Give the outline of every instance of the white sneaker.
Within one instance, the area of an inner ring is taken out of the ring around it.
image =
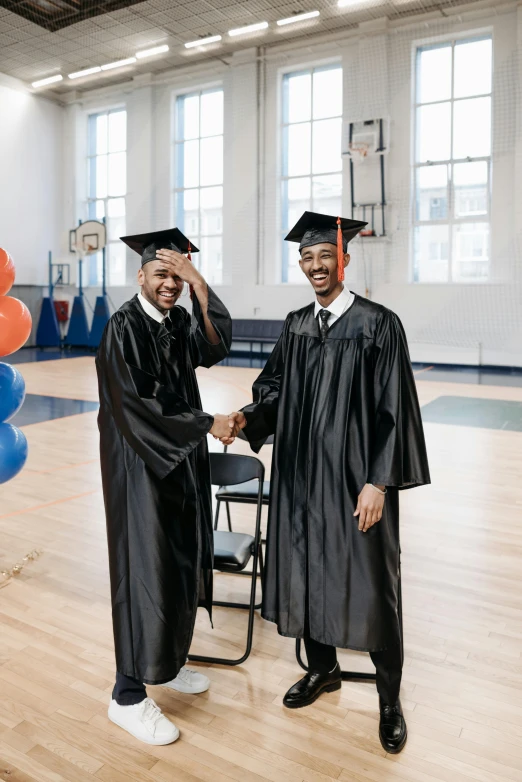
[[[168,718],[164,716],[161,710],[151,698],[147,697],[146,699],[137,704],[128,706],[119,705],[115,700],[111,700],[108,712],[109,719],[138,739],[148,744],[157,745],[167,745],[177,740],[179,736],[179,730]]]
[[[202,693],[208,690],[210,685],[210,681],[208,677],[203,674],[197,672],[189,669],[184,666],[179,672],[177,677],[173,680],[164,684],[163,686],[185,694],[197,694]]]

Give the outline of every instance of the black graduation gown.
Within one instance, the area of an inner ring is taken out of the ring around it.
[[[214,346],[206,339],[200,307],[195,296],[193,318],[180,306],[170,311],[174,329],[170,336],[166,328],[145,313],[136,297],[122,306],[111,318],[105,330],[96,359],[100,399],[99,418],[101,467],[107,525],[112,605],[117,671],[151,685],[173,680],[186,660],[191,641],[198,602],[211,610],[213,547],[210,473],[206,436],[213,424],[213,416],[203,412],[194,369],[198,366],[210,367],[228,355],[231,341],[231,320],[227,309],[209,288],[208,315],[222,341]]]
[[[398,317],[382,306],[355,295],[355,302],[330,328],[323,343],[312,304],[289,315],[277,345],[253,387],[254,403],[244,409],[247,420],[245,434],[257,452],[268,435],[275,433],[262,614],[264,618],[277,624],[280,635],[304,638],[307,610],[310,635],[314,640],[337,647],[379,652],[400,640],[398,614],[399,590],[399,513],[398,490],[430,483],[420,410],[404,332]],[[367,482],[388,486],[382,519],[366,533],[358,531],[358,518],[353,516],[360,491]]]

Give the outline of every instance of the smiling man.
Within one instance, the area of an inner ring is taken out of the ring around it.
[[[117,672],[108,718],[142,741],[158,745],[174,742],[180,733],[147,695],[144,684],[162,684],[181,693],[200,693],[209,687],[209,678],[184,667],[190,646],[198,602],[210,610],[212,602],[212,554],[211,488],[206,433],[222,438],[232,434],[227,417],[203,412],[195,372],[197,366],[211,367],[228,354],[231,340],[231,319],[225,307],[183,252],[198,251],[178,229],[121,239],[143,257],[138,279],[142,291],[118,310],[107,324],[96,359],[100,399],[99,425],[101,466],[107,525],[112,605]],[[177,302],[186,283],[194,292],[192,317]]]
[[[377,688],[380,698],[380,740],[386,752],[399,753],[406,741],[407,732],[399,697],[402,667],[400,614],[399,511],[398,490],[426,484],[430,480],[420,413],[405,335],[398,317],[386,308],[350,292],[343,285],[344,271],[350,260],[346,245],[367,223],[306,212],[285,239],[299,243],[301,268],[314,289],[316,302],[289,314],[276,347],[253,387],[254,403],[231,417],[243,430],[256,452],[268,436],[275,433],[262,612],[264,618],[277,624],[280,635],[304,639],[310,671],[287,692],[282,702],[290,709],[310,705],[323,693],[341,688],[341,673],[336,654],[336,647],[369,652],[377,670]]]

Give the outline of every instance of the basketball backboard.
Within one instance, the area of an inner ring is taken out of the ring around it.
[[[89,220],[82,223],[77,227],[69,232],[69,248],[71,252],[75,252],[82,258],[88,255],[94,254],[103,249],[106,244],[106,225],[102,222],[93,220]]]

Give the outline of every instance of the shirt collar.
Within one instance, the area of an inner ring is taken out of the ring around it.
[[[162,324],[166,317],[170,317],[168,313],[163,314],[155,307],[139,292],[138,295],[138,300],[142,308],[146,314],[157,322]]]
[[[318,313],[323,309],[327,309],[332,314],[339,318],[342,315],[350,302],[352,298],[352,293],[344,286],[341,292],[328,307],[323,307],[316,299],[314,317],[317,317]]]

